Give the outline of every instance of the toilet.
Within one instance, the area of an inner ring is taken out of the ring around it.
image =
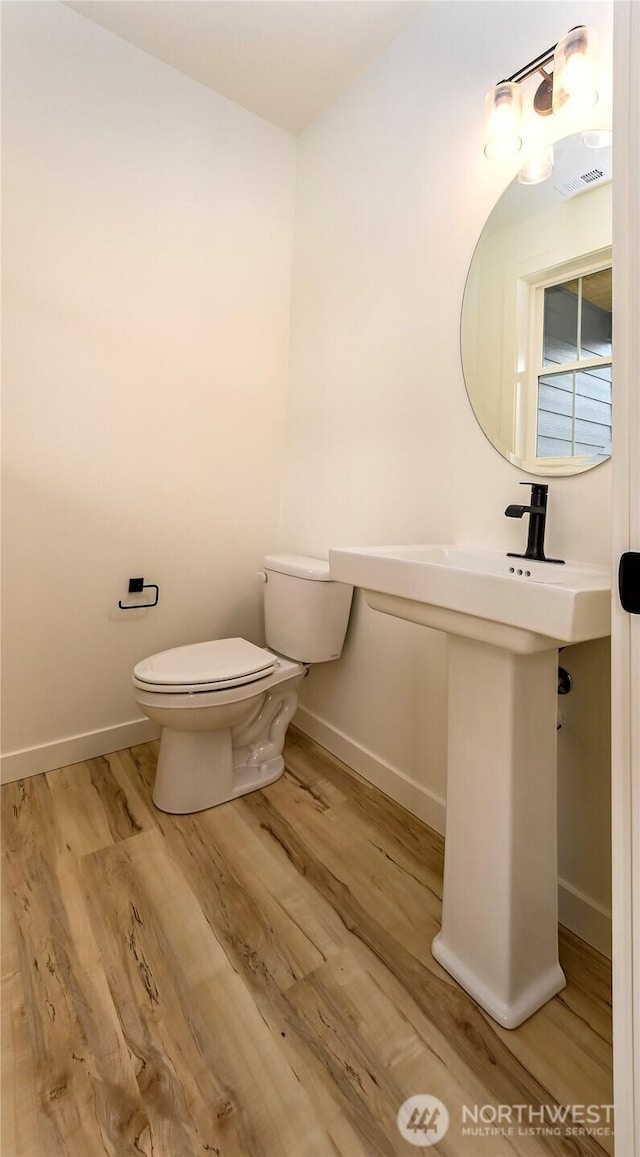
[[[133,678],[136,702],[148,717],[163,728],[153,798],[158,809],[175,814],[196,813],[272,783],[284,772],[283,748],[287,727],[296,710],[299,686],[310,665],[339,658],[347,630],[353,587],[330,579],[328,562],[302,556],[270,555],[263,562],[266,649],[241,638],[220,639],[169,649],[142,660],[134,667]]]

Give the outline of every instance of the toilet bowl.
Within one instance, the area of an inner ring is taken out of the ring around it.
[[[287,727],[297,709],[297,691],[311,663],[338,658],[346,633],[353,587],[329,579],[328,563],[299,556],[269,556],[265,561],[265,620],[268,648],[261,648],[242,638],[221,639],[173,648],[139,661],[133,672],[135,700],[146,715],[163,728],[153,798],[158,809],[181,815],[207,809],[273,783],[284,771],[283,749]]]

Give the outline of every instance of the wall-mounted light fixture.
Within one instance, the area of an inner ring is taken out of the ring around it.
[[[593,30],[583,25],[570,30],[560,41],[505,80],[501,81],[490,90],[485,100],[487,118],[484,153],[488,158],[501,160],[517,153],[523,147],[523,93],[520,85],[538,72],[542,79],[533,97],[532,107],[537,116],[545,117],[551,114],[568,119],[583,114],[596,104],[598,96],[594,78],[593,55]],[[524,183],[536,183],[547,178],[553,170],[553,147],[546,143],[527,163],[518,178]],[[594,143],[585,139],[585,144]]]

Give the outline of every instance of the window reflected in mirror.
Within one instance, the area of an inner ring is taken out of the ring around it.
[[[542,350],[542,371],[538,373],[536,458],[572,457],[608,457],[611,451],[612,355],[612,271],[610,267],[544,287]]]

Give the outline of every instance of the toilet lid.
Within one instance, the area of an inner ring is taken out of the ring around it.
[[[231,638],[212,641],[178,647],[158,653],[139,662],[134,669],[134,681],[159,690],[180,687],[197,687],[201,690],[237,686],[266,676],[276,669],[279,661],[276,655],[241,638]]]

